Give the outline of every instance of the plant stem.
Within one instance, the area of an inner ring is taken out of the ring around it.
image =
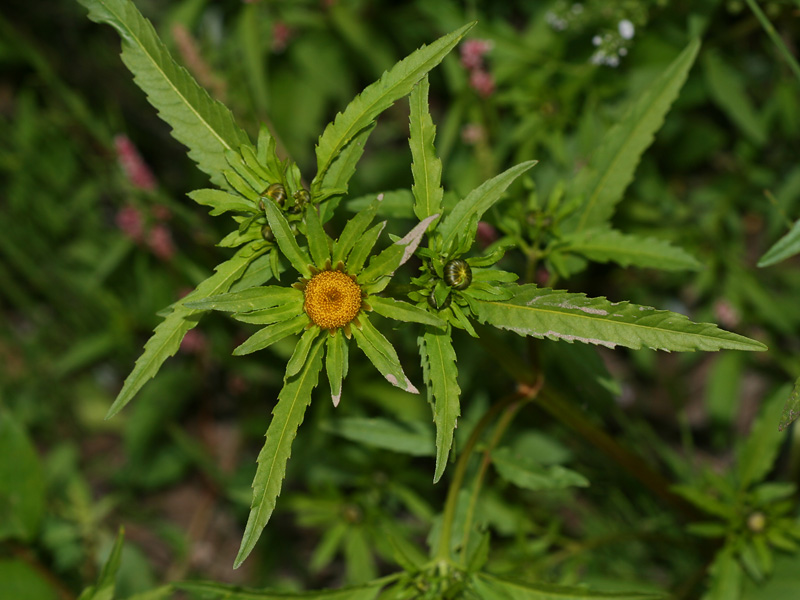
[[[748,5],[759,21],[764,29],[785,59],[788,65],[798,79],[800,81],[800,66],[779,35],[772,24],[754,0],[745,0]]]
[[[452,481],[449,487],[442,519],[442,525],[435,558],[438,562],[450,560],[450,542],[459,492],[463,484],[469,459],[483,431],[497,414],[509,406],[524,398],[526,394],[524,390],[520,390],[502,399],[491,406],[476,425],[462,451],[456,465]]]

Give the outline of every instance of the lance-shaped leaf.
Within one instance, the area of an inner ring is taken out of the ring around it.
[[[319,215],[315,206],[309,205],[306,211],[305,219],[307,231],[307,237],[310,254],[316,265],[323,265],[331,258],[329,246],[329,239],[322,226]]]
[[[330,385],[333,405],[336,407],[340,402],[342,390],[342,382],[348,371],[348,350],[347,341],[341,329],[337,329],[333,336],[327,336],[326,370]]]
[[[122,389],[109,410],[106,418],[110,418],[120,411],[135,395],[148,380],[155,376],[165,360],[177,352],[186,333],[198,324],[202,310],[187,308],[186,303],[206,297],[216,295],[226,291],[245,273],[249,265],[266,250],[255,251],[249,247],[245,247],[240,250],[228,261],[216,267],[215,274],[199,284],[195,290],[176,303],[169,314],[156,328],[153,335],[145,345],[143,353],[136,362],[134,368],[125,381]]]
[[[289,336],[300,332],[309,322],[308,316],[303,313],[289,320],[275,323],[262,328],[240,345],[234,349],[233,355],[245,355],[265,348]]]
[[[144,18],[130,0],[79,0],[89,11],[89,18],[95,22],[110,24],[122,37],[122,60],[134,75],[136,84],[146,92],[149,101],[159,112],[159,116],[172,127],[172,135],[189,148],[189,155],[217,186],[227,187],[222,171],[228,167],[224,154],[226,150],[234,150],[249,142],[246,134],[236,125],[230,112],[223,104],[210,98],[207,92],[197,84],[188,72],[174,61],[149,21]]]
[[[563,489],[574,486],[585,487],[589,485],[589,481],[583,476],[576,472],[559,465],[552,465],[544,466],[529,457],[515,454],[509,447],[496,449],[492,453],[492,462],[498,473],[505,479],[519,487],[536,491]]]
[[[270,226],[273,232],[275,239],[283,254],[292,264],[295,269],[305,278],[311,278],[311,273],[309,267],[312,263],[311,259],[305,250],[301,249],[298,244],[288,222],[277,205],[273,202],[265,202],[265,212]]]
[[[798,418],[800,415],[800,377],[795,382],[791,393],[787,399],[783,409],[779,424],[779,430],[782,431]]]
[[[472,577],[469,585],[479,598],[490,600],[594,600],[598,599],[609,600],[663,600],[663,595],[644,592],[609,592],[595,591],[584,588],[570,587],[545,583],[531,583],[493,576],[486,573],[478,573]]]
[[[332,261],[335,266],[339,261],[346,262],[348,256],[371,223],[374,219],[381,196],[379,196],[371,201],[369,205],[362,210],[354,217],[348,220],[341,234],[334,244],[332,256]]]
[[[293,599],[320,600],[374,600],[385,583],[379,581],[368,583],[362,586],[345,587],[334,590],[322,590],[307,592],[271,592],[267,590],[259,590],[214,582],[182,582],[173,584],[175,588],[191,593],[198,594],[210,600],[289,600]]]
[[[370,256],[380,235],[388,222],[383,221],[367,229],[359,239],[358,243],[352,250],[347,260],[348,270],[352,273],[356,274],[360,273],[363,268],[366,261]]]
[[[418,421],[408,422],[397,422],[386,419],[351,417],[349,418],[340,418],[324,424],[322,428],[327,431],[353,441],[396,452],[416,456],[431,456],[434,450],[429,426]]]
[[[367,267],[358,275],[359,283],[368,283],[392,274],[400,266],[410,259],[417,248],[429,224],[437,218],[438,214],[430,216],[419,223],[405,236],[372,258]]]
[[[252,202],[240,196],[223,191],[214,189],[203,189],[193,191],[188,194],[190,198],[199,204],[213,207],[209,214],[216,216],[228,211],[249,213],[253,213],[257,211],[256,205]]]
[[[780,419],[785,399],[789,393],[789,385],[780,388],[767,399],[759,415],[739,453],[737,473],[740,489],[745,490],[751,485],[764,479],[772,469],[780,448],[786,437],[776,425]]]
[[[318,381],[318,376],[322,366],[323,339],[319,336],[309,351],[302,369],[293,377],[286,377],[276,405],[273,411],[273,417],[266,434],[266,443],[259,454],[257,471],[253,483],[254,494],[250,512],[239,552],[234,563],[234,568],[238,568],[251,552],[261,534],[273,511],[285,476],[286,465],[291,453],[291,446],[311,399],[311,394]]]
[[[424,46],[396,64],[377,81],[366,88],[328,125],[320,137],[316,149],[318,171],[312,183],[312,192],[320,189],[324,177],[345,146],[360,132],[371,125],[375,118],[398,99],[408,94],[419,80],[442,60],[447,53],[453,48],[475,23],[470,23],[428,45]]]
[[[443,329],[446,327],[446,322],[437,316],[428,311],[406,302],[396,300],[392,298],[385,298],[377,296],[370,296],[368,302],[369,304],[376,313],[388,318],[400,321],[420,323]]]
[[[422,337],[420,348],[423,370],[430,395],[433,401],[433,411],[436,430],[436,459],[434,483],[438,482],[445,470],[453,440],[454,432],[460,412],[460,389],[457,382],[458,369],[456,363],[456,354],[452,344],[450,331],[441,332],[428,329]]]
[[[359,347],[380,373],[393,385],[411,393],[420,393],[405,375],[396,352],[393,347],[388,341],[372,324],[366,315],[360,314],[359,319],[361,327],[354,327],[350,330]]]
[[[625,234],[612,229],[586,229],[563,238],[564,247],[558,249],[579,254],[593,261],[602,262],[612,261],[624,267],[631,266],[669,270],[692,270],[699,269],[701,265],[696,259],[680,247],[673,246],[669,241],[652,238],[642,238],[638,236]]]
[[[800,253],[800,220],[796,221],[791,230],[776,242],[764,255],[759,261],[757,267],[766,267],[782,261]]]
[[[472,219],[480,220],[481,216],[499,200],[505,191],[515,179],[535,165],[538,161],[526,161],[511,168],[482,184],[467,195],[464,199],[457,203],[453,209],[443,220],[437,229],[443,236],[443,247],[447,248],[455,239],[458,234],[466,231]]]
[[[414,182],[412,189],[415,198],[414,211],[420,220],[441,212],[441,204],[444,190],[441,186],[442,164],[435,151],[434,142],[436,130],[429,112],[428,102],[429,88],[428,76],[424,76],[409,95],[410,113],[410,128],[409,143],[413,160],[411,168]]]
[[[622,120],[607,132],[601,144],[594,152],[588,164],[578,175],[570,189],[570,197],[584,199],[582,208],[562,224],[564,232],[606,225],[631,180],[642,155],[652,142],[666,115],[684,83],[700,47],[700,41],[695,38],[634,103]]]
[[[303,302],[303,292],[297,289],[278,286],[260,286],[235,292],[217,295],[206,298],[183,302],[187,307],[195,309],[242,313],[266,309],[289,303]]]
[[[478,319],[482,322],[526,336],[556,340],[575,341],[606,346],[612,348],[617,345],[637,349],[643,346],[655,349],[681,351],[730,349],[756,351],[766,350],[766,346],[743,336],[718,329],[714,324],[692,322],[683,315],[623,302],[613,303],[603,298],[589,298],[584,295],[538,287],[533,284],[516,287],[512,299],[496,302],[474,301]]]

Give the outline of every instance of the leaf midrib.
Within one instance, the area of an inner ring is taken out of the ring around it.
[[[146,45],[142,41],[140,36],[136,35],[128,25],[124,17],[112,10],[104,0],[97,0],[117,20],[121,27],[126,30],[131,38],[135,40],[143,54],[152,64],[176,94],[196,117],[226,149],[230,150],[234,149],[221,137],[211,125],[192,105],[185,96],[172,82],[165,72],[147,49]],[[203,89],[198,84],[198,88]],[[180,69],[180,65],[176,65]]]

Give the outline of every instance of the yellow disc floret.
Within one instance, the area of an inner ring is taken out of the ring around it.
[[[346,326],[355,319],[362,306],[362,292],[360,287],[350,276],[343,272],[334,270],[326,270],[316,274],[306,284],[304,293],[305,297],[304,309],[312,321],[322,329],[334,329]]]

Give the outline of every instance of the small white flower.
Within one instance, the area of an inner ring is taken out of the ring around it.
[[[596,35],[592,38],[592,42],[594,46],[598,46],[602,43],[602,39],[601,36],[597,35]]]
[[[626,40],[630,40],[634,37],[635,29],[633,23],[626,19],[624,19],[619,22],[618,26],[618,30],[621,37]]]

